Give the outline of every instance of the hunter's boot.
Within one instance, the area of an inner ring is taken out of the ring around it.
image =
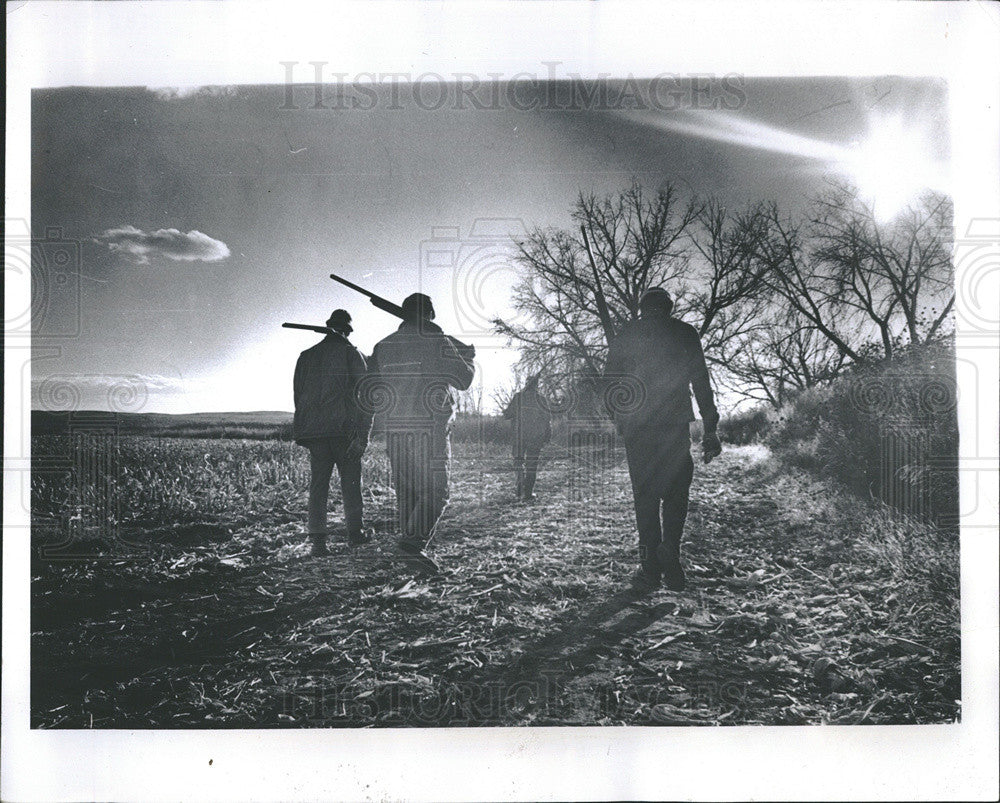
[[[680,544],[665,542],[658,547],[657,552],[659,567],[662,571],[664,585],[671,591],[683,591],[686,587],[686,577],[680,559]]]
[[[419,575],[428,576],[437,575],[440,571],[440,567],[417,543],[404,538],[397,541],[394,552],[396,559],[405,564]]]
[[[373,531],[369,528],[360,528],[349,530],[348,535],[348,543],[351,547],[355,547],[370,543],[372,539]]]
[[[530,501],[534,500],[533,490],[536,479],[536,473],[526,469],[522,488],[523,492],[522,497],[525,501]]]
[[[641,543],[639,547],[640,566],[633,576],[631,584],[634,591],[641,594],[650,593],[661,587],[661,573],[658,561],[655,554],[650,554],[651,550]]]
[[[311,557],[322,557],[330,555],[326,543],[327,538],[326,534],[310,534],[311,546]]]

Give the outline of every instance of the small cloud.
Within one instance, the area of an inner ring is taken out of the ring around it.
[[[135,227],[127,225],[105,231],[92,238],[94,242],[106,244],[111,251],[129,255],[139,264],[148,264],[150,256],[158,256],[177,261],[218,261],[230,257],[230,250],[226,244],[199,231],[194,230],[184,233],[176,229],[162,229],[151,232],[145,232]]]

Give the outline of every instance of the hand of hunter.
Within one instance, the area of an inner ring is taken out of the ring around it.
[[[367,447],[367,440],[361,436],[354,436],[346,451],[346,455],[350,460],[360,459]]]
[[[722,451],[722,446],[717,434],[714,432],[706,432],[702,440],[703,458],[704,463],[707,464],[720,455]]]

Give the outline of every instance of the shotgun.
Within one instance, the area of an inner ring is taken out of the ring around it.
[[[331,274],[330,278],[368,297],[372,305],[398,318],[403,319],[403,313],[401,307],[335,274]]]
[[[581,225],[580,229],[583,238],[583,242],[591,265],[593,275],[596,300],[598,312],[608,346],[615,337],[615,332],[609,309],[601,285],[598,271],[585,226]]]
[[[330,278],[362,294],[368,298],[373,306],[390,314],[400,319],[404,319],[402,308],[388,300],[369,291],[358,285],[335,274],[330,274]],[[449,335],[445,335],[453,345],[460,356],[471,364],[475,357],[475,347],[464,343]]]
[[[282,325],[283,328],[296,329],[312,331],[323,334],[333,334],[336,332],[332,328],[321,326],[284,322]]]

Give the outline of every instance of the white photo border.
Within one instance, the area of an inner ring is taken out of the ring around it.
[[[997,564],[997,337],[965,338],[960,328],[960,355],[979,367],[984,398],[960,401],[962,433],[976,415],[980,441],[962,440],[962,459],[984,470],[962,471],[962,492],[984,500],[973,520],[962,522],[962,724],[894,727],[548,728],[489,729],[240,731],[42,731],[29,729],[29,538],[20,498],[28,496],[30,400],[23,378],[31,347],[6,339],[4,357],[4,452],[2,796],[5,800],[304,800],[915,799],[994,799],[997,793],[998,675]],[[14,2],[8,4],[6,219],[30,219],[30,91],[43,86],[170,86],[281,83],[281,61],[327,61],[331,71],[496,72],[511,75],[557,59],[565,72],[649,75],[662,72],[795,76],[920,75],[948,80],[956,231],[961,236],[974,220],[1000,221],[997,101],[1000,89],[996,36],[1000,12],[990,3],[720,2],[317,3],[195,0],[183,3]],[[27,309],[28,279],[5,271],[6,304]]]

